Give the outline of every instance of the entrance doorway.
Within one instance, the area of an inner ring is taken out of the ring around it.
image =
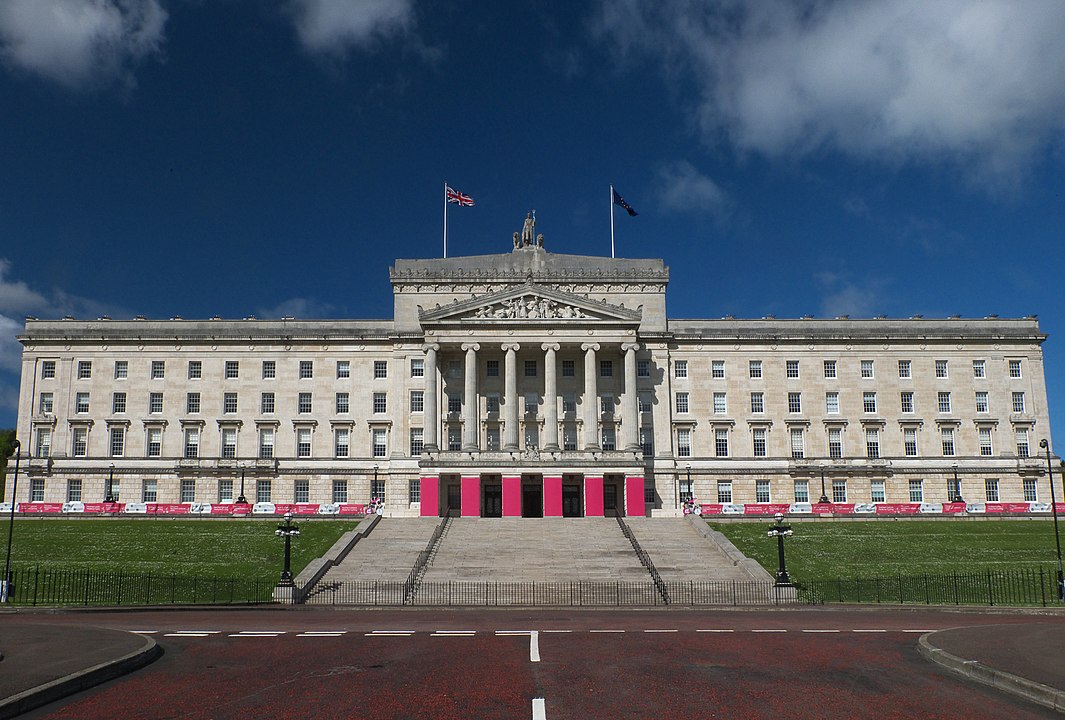
[[[567,484],[562,486],[562,517],[582,517],[582,511],[581,486],[576,484]]]
[[[617,485],[613,483],[604,483],[603,489],[604,493],[604,509],[607,515],[611,515],[612,513],[617,511],[617,502],[618,496]]]
[[[543,490],[542,483],[526,483],[522,485],[522,517],[527,518],[539,518],[543,517]]]
[[[482,517],[491,518],[502,518],[502,484],[487,484],[483,486],[483,508]]]
[[[459,484],[449,484],[447,487],[446,499],[447,503],[447,511],[453,511],[456,513],[460,512],[461,506],[461,489]]]

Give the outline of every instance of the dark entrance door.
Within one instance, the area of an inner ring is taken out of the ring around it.
[[[498,518],[502,517],[502,486],[498,484],[484,485],[484,490],[483,517],[490,518]]]
[[[582,512],[581,494],[579,485],[563,485],[562,492],[562,513],[563,517],[582,517]]]
[[[531,518],[538,518],[543,517],[543,493],[541,484],[524,484],[522,487],[522,517]]]
[[[612,484],[604,484],[604,509],[608,515],[617,510],[617,485],[610,483]]]
[[[453,510],[457,512],[460,511],[461,505],[461,493],[459,485],[451,484],[447,486],[447,508],[449,511]]]

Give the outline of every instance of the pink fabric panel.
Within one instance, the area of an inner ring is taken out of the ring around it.
[[[521,477],[502,477],[502,515],[505,517],[521,517],[522,513],[521,500]]]
[[[543,477],[544,488],[543,492],[544,506],[544,517],[562,517],[562,477]]]
[[[420,515],[424,517],[434,517],[439,516],[439,477],[431,476],[420,478]]]
[[[585,495],[585,515],[588,517],[604,517],[603,477],[590,477],[586,476],[584,479]]]
[[[461,517],[480,517],[480,479],[478,476],[470,477],[461,477]]]
[[[644,494],[644,477],[626,477],[625,484],[626,506],[625,511],[626,515],[632,517],[642,517],[646,514]]]

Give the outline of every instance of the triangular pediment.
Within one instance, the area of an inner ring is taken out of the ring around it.
[[[530,321],[631,323],[640,321],[642,314],[639,309],[631,309],[552,288],[527,283],[521,286],[479,296],[431,309],[420,309],[420,319],[422,323],[443,323],[454,322],[471,323],[526,322]]]

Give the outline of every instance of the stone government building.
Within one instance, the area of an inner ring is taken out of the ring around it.
[[[388,320],[26,320],[17,433],[24,451],[18,501],[35,503],[100,502],[112,476],[114,494],[127,503],[233,504],[245,482],[248,502],[321,504],[324,508],[382,498],[386,514],[437,516],[452,508],[473,516],[591,516],[611,513],[673,515],[693,494],[702,503],[766,505],[816,502],[823,492],[835,503],[944,503],[958,492],[969,503],[1046,502],[1050,492],[1036,443],[1050,434],[1041,346],[1045,339],[1034,316],[1021,319],[668,319],[665,310],[669,273],[661,259],[618,259],[550,253],[537,241],[515,239],[513,251],[497,255],[397,261],[391,272],[395,316]]]

